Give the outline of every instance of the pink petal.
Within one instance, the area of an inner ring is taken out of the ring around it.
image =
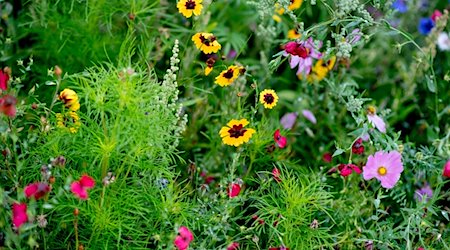
[[[367,116],[370,123],[377,128],[380,132],[385,133],[386,133],[386,125],[384,121],[377,115],[376,114],[372,115],[368,114],[370,115]]]
[[[227,250],[237,250],[239,247],[239,243],[237,242],[232,242],[229,246],[228,244]]]
[[[287,113],[281,118],[280,122],[283,127],[283,128],[288,130],[292,129],[296,121],[297,117],[297,113],[293,112],[291,113]]]
[[[239,184],[235,183],[234,183],[228,188],[228,192],[229,198],[232,198],[238,196],[241,190],[241,186]]]
[[[283,136],[281,136],[280,131],[281,130],[277,129],[274,134],[274,139],[279,148],[284,148],[286,146],[287,142],[287,138]]]
[[[20,228],[20,226],[27,222],[28,222],[28,216],[26,210],[27,212],[27,205],[24,203],[13,203],[12,208],[12,218],[13,224],[16,228]]]
[[[36,182],[38,183],[29,184],[24,190],[25,195],[27,198],[31,198],[32,197],[37,200],[45,196],[51,189],[49,185],[45,183],[41,182]]]
[[[178,231],[181,237],[182,237],[188,241],[190,242],[191,241],[194,239],[193,235],[187,227],[183,226],[181,226]]]
[[[443,173],[441,174],[445,177],[450,178],[450,160],[448,160],[445,164],[443,168]]]
[[[88,198],[88,194],[86,190],[83,185],[80,184],[80,182],[76,181],[71,184],[71,190],[74,195],[83,200],[86,200]]]
[[[95,180],[91,177],[87,175],[83,175],[80,180],[81,181],[79,181],[82,186],[86,188],[93,188],[95,185]]]
[[[189,246],[189,242],[187,242],[184,238],[180,236],[176,236],[175,241],[174,239],[174,244],[178,250],[186,250]]]
[[[291,69],[295,68],[300,62],[301,60],[302,59],[298,56],[291,56],[289,60],[289,62]]]
[[[306,110],[306,109],[302,111],[303,116],[314,124],[318,123],[317,122],[317,121],[313,113],[309,110]]]

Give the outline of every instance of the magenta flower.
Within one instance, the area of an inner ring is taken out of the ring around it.
[[[428,201],[433,195],[433,191],[429,185],[430,184],[425,184],[423,187],[415,191],[415,192],[414,196],[417,201],[420,202],[425,198],[425,201]]]
[[[241,190],[241,184],[239,183],[234,182],[232,183],[231,183],[227,191],[228,193],[229,198],[232,198],[238,196]]]
[[[274,134],[274,138],[276,145],[280,148],[285,148],[285,147],[287,143],[287,138],[283,136],[280,134],[280,130],[278,129],[277,129]]]
[[[13,224],[16,228],[20,228],[21,225],[27,222],[28,222],[27,208],[27,204],[25,203],[13,203],[12,208],[12,218]]]
[[[316,118],[313,113],[309,110],[305,110],[307,109],[303,110],[302,109],[302,113],[304,117],[314,124],[318,123],[317,122]]]
[[[338,167],[338,168],[340,172],[341,176],[345,177],[348,176],[354,172],[358,174],[360,174],[362,173],[361,169],[357,166],[353,164],[340,164]]]
[[[227,250],[237,250],[239,247],[239,243],[237,242],[233,242],[228,245]]]
[[[88,198],[88,194],[87,190],[93,188],[95,185],[95,180],[91,177],[87,175],[83,175],[80,179],[79,181],[76,181],[71,184],[71,190],[74,195],[83,200],[85,200]]]
[[[443,173],[441,174],[445,177],[450,178],[450,160],[448,160],[444,166],[443,169]]]
[[[0,69],[0,89],[5,91],[6,89],[7,91],[8,86],[8,82],[10,78],[9,74]]]
[[[289,61],[290,65],[291,69],[292,69],[298,66],[297,75],[302,73],[307,75],[310,73],[313,63],[313,58],[318,59],[322,58],[322,54],[316,51],[314,43],[312,38],[309,38],[305,41],[299,41],[301,42],[294,41],[288,42],[285,46],[285,50],[282,56],[289,56],[290,54]],[[321,47],[322,43],[319,43],[318,49]]]
[[[296,112],[292,112],[290,113],[286,113],[280,120],[280,122],[284,129],[289,130],[293,128],[295,124],[298,115]]]
[[[193,235],[187,227],[183,226],[181,226],[178,231],[179,235],[177,235],[174,241],[174,244],[178,250],[184,250],[188,249],[189,245],[194,238]]]
[[[48,193],[50,192],[51,188],[47,183],[39,182],[35,182],[37,183],[33,183],[26,186],[24,190],[25,196],[28,198],[32,198],[32,197],[36,200],[37,200],[43,197]]]
[[[400,176],[403,171],[403,165],[401,159],[401,154],[397,151],[387,152],[379,151],[372,155],[369,156],[365,167],[363,167],[363,176],[365,180],[369,180],[375,178],[381,181],[381,186],[388,189],[393,188],[400,178]]]
[[[372,106],[369,106],[368,111],[367,117],[370,123],[377,128],[380,132],[385,133],[386,133],[386,125],[382,118],[380,117],[376,114],[376,108]]]

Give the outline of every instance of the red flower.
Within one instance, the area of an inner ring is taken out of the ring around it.
[[[15,117],[16,113],[16,106],[15,106],[17,102],[16,98],[10,95],[6,95],[1,98],[0,99],[0,112],[1,112],[10,117]]]
[[[13,224],[16,228],[20,228],[21,225],[27,222],[28,222],[27,207],[26,203],[14,203],[12,206],[12,218]]]
[[[280,175],[280,171],[276,168],[275,167],[272,171],[273,178],[278,182],[281,182]]]
[[[83,175],[80,179],[79,181],[76,181],[71,184],[71,190],[74,195],[83,200],[85,200],[89,197],[88,196],[87,190],[92,188],[95,186],[95,182],[93,178],[87,175]]]
[[[322,158],[325,162],[330,163],[332,160],[332,154],[328,152],[327,152],[323,154]]]
[[[10,78],[9,74],[0,69],[0,89],[5,91],[6,89],[7,91],[8,86],[8,82]]]
[[[276,143],[279,148],[283,148],[285,147],[287,142],[287,138],[283,136],[281,136],[280,131],[281,130],[277,129],[274,134],[274,139]]]
[[[345,177],[351,174],[353,171],[357,173],[357,174],[361,174],[362,172],[362,170],[357,166],[353,164],[340,164],[338,167],[339,170],[341,175],[344,177]]]
[[[237,183],[234,183],[230,184],[230,185],[228,189],[228,194],[229,198],[232,198],[238,196],[241,190],[241,184]]]
[[[269,250],[288,250],[290,249],[284,246],[280,246],[282,247],[269,247]]]
[[[228,244],[227,250],[237,250],[239,247],[239,243],[235,242],[232,242],[229,246]]]
[[[43,197],[49,192],[50,192],[51,188],[47,183],[40,182],[36,182],[36,183],[29,184],[29,185],[25,187],[24,192],[26,197],[28,198],[32,198],[32,197],[36,200],[37,200]]]
[[[174,244],[178,250],[184,250],[188,249],[190,242],[194,239],[193,235],[186,226],[181,226],[178,231],[179,235],[175,237]]]
[[[355,154],[359,154],[357,155],[364,153],[364,149],[365,149],[364,147],[362,138],[358,138],[354,143],[352,146],[352,153]]]
[[[443,170],[443,174],[441,174],[445,177],[450,178],[450,160],[448,160],[444,166]]]

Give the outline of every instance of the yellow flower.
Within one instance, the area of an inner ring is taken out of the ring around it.
[[[318,60],[312,69],[311,73],[307,78],[308,82],[317,82],[321,81],[327,76],[328,72],[332,70],[335,64],[336,60],[336,56],[332,56],[328,61],[324,62],[322,59]],[[298,78],[301,78],[300,74]]]
[[[279,15],[283,15],[285,11],[285,10],[280,4],[276,3],[275,6],[275,12]]]
[[[277,103],[279,98],[275,91],[271,89],[264,89],[260,94],[259,98],[260,102],[264,105],[265,108],[270,109],[271,109],[276,106]]]
[[[199,49],[206,54],[216,53],[217,52],[221,49],[221,45],[218,42],[215,36],[211,33],[196,33],[192,38],[192,40],[198,49]]]
[[[274,14],[272,17],[274,21],[279,22],[277,23],[281,22],[281,17],[278,15]]]
[[[59,99],[64,103],[66,107],[73,111],[77,111],[80,107],[80,105],[78,101],[78,97],[75,91],[67,88],[60,92]]]
[[[292,11],[292,10],[299,9],[301,7],[303,0],[290,0],[291,3],[288,7],[288,9]]]
[[[213,69],[213,67],[211,67],[207,66],[205,69],[205,73],[204,71],[206,77],[207,76],[211,73],[211,72]]]
[[[203,7],[201,3],[202,3],[203,0],[179,0],[177,7],[180,13],[186,17],[186,18],[190,18],[193,14],[197,16],[200,15]]]
[[[296,29],[293,29],[289,30],[287,35],[288,37],[288,39],[299,39],[301,36],[302,35],[298,33]]]
[[[76,112],[72,111],[69,112],[65,114],[58,113],[56,114],[57,126],[59,128],[66,128],[72,133],[76,133],[80,127],[81,126],[80,119]]]
[[[249,141],[252,136],[256,131],[254,129],[248,128],[249,129],[244,128],[245,126],[249,124],[249,122],[245,119],[238,120],[232,119],[231,121],[227,123],[227,126],[222,127],[219,133],[221,137],[224,144],[237,147],[238,146]]]
[[[229,66],[226,70],[222,71],[215,79],[215,83],[221,86],[221,87],[228,86],[231,84],[238,78],[240,70],[244,68],[243,67],[233,66]]]

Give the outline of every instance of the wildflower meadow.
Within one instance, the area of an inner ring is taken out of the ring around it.
[[[56,0],[0,0],[0,249],[89,249],[260,250],[359,249],[438,250],[450,247],[450,0]]]

